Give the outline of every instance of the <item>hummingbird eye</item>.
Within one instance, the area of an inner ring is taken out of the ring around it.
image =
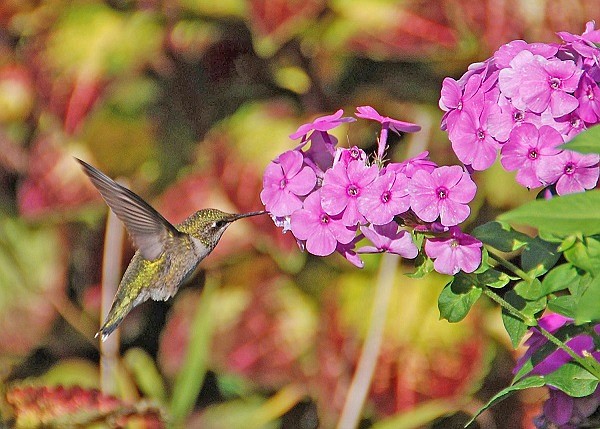
[[[223,227],[227,224],[227,222],[223,220],[219,220],[214,222],[213,223],[213,228],[218,229],[222,228]]]

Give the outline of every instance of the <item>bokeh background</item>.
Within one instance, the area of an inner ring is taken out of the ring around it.
[[[519,37],[528,41],[558,42],[555,31],[583,32],[586,21],[599,17],[600,0],[417,0],[409,1],[373,0],[3,0],[0,4],[0,403],[1,425],[74,424],[105,426],[225,428],[331,428],[340,416],[368,328],[380,257],[367,255],[365,269],[358,270],[338,255],[317,259],[300,252],[290,234],[282,235],[265,216],[234,223],[201,269],[171,301],[143,303],[129,315],[102,355],[94,335],[100,321],[107,209],[72,157],[80,157],[129,185],[175,224],[204,206],[237,213],[260,209],[261,174],[270,159],[295,145],[287,138],[300,124],[343,107],[350,115],[356,106],[370,104],[385,115],[423,125],[421,133],[392,140],[392,159],[427,149],[438,164],[455,163],[446,135],[439,130],[438,95],[444,76],[460,77],[470,63],[485,60],[502,44]],[[501,326],[498,308],[483,302],[462,322],[454,325],[438,320],[437,297],[447,278],[432,275],[422,279],[409,279],[410,263],[399,267],[388,309],[384,338],[360,428],[459,428],[477,408],[510,381],[515,355]],[[469,224],[475,226],[534,197],[499,168],[476,174],[479,191]],[[529,428],[545,397],[544,390],[529,390],[493,408],[476,423],[483,428]],[[338,130],[341,145],[357,145],[368,151],[375,147],[377,127],[362,121]],[[127,240],[120,251],[117,228],[110,239],[118,251],[106,252],[119,276],[134,252]]]

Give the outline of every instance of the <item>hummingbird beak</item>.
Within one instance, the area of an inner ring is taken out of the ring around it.
[[[266,211],[254,211],[256,212],[252,212],[241,214],[236,214],[232,215],[231,222],[232,222],[239,219],[249,217],[266,214],[269,213]]]

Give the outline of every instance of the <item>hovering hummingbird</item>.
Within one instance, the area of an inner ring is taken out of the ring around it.
[[[229,214],[216,209],[204,209],[197,211],[181,223],[175,226],[170,223],[157,211],[135,193],[114,181],[103,173],[85,162],[76,158],[109,207],[124,224],[137,249],[120,283],[108,315],[95,337],[100,335],[103,342],[117,328],[124,318],[133,308],[151,298],[155,300],[166,300],[174,295],[182,283],[195,269],[200,262],[213,251],[224,232],[231,223],[238,219],[268,213],[264,211],[259,211],[242,214]]]

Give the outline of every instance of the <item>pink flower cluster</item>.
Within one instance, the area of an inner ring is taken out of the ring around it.
[[[290,138],[302,140],[295,149],[285,152],[269,164],[264,174],[261,200],[278,225],[292,232],[302,247],[314,255],[325,256],[337,251],[358,267],[364,266],[358,254],[391,252],[412,260],[420,253],[413,237],[414,231],[426,237],[423,248],[426,255],[435,260],[434,267],[440,272],[453,275],[461,269],[470,273],[479,266],[481,259],[481,242],[461,232],[457,226],[471,214],[468,204],[475,196],[476,186],[469,174],[460,166],[438,166],[427,158],[427,151],[401,163],[386,163],[382,160],[386,150],[387,134],[390,129],[395,132],[414,132],[421,128],[417,125],[381,116],[375,109],[369,106],[357,107],[356,117],[377,121],[381,124],[378,150],[373,162],[369,162],[367,154],[359,148],[336,148],[337,140],[328,131],[343,123],[354,122],[355,118],[343,117],[343,110],[301,126]],[[357,244],[364,240],[371,242],[357,249]]]
[[[554,186],[558,195],[582,191],[595,187],[599,177],[598,154],[584,155],[560,149],[560,145],[588,127],[600,122],[600,50],[596,44],[600,42],[600,30],[595,30],[593,21],[587,24],[585,32],[581,36],[563,32],[557,34],[564,40],[562,44],[527,43],[521,40],[512,41],[496,51],[494,56],[483,62],[471,65],[466,73],[457,81],[451,78],[444,79],[439,106],[446,112],[442,121],[442,129],[447,130],[453,149],[460,161],[474,170],[485,170],[494,163],[499,152],[501,165],[508,171],[517,170],[516,180],[525,187]]]

